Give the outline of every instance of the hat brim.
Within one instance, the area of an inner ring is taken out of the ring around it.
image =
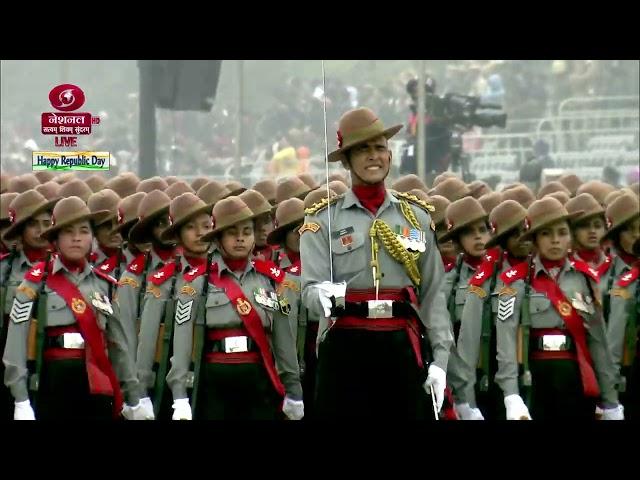
[[[278,245],[282,243],[284,237],[289,230],[294,226],[300,223],[304,222],[305,215],[303,214],[300,218],[279,226],[271,232],[269,234],[267,237],[267,244],[272,245]]]
[[[174,240],[180,228],[194,217],[203,213],[211,214],[212,207],[208,204],[193,210],[186,215],[178,221],[175,222],[164,230],[162,232],[160,235],[160,239],[166,242]],[[209,241],[204,238],[212,232],[204,236],[203,236],[202,240]]]
[[[519,225],[523,223],[524,219],[511,225],[499,234],[492,236],[489,241],[485,242],[485,249],[491,248],[499,245],[500,242],[505,238],[511,235],[519,226]]]
[[[51,242],[51,240],[55,233],[64,228],[70,225],[83,221],[87,220],[95,224],[96,221],[104,217],[104,215],[110,213],[109,211],[98,211],[93,213],[85,214],[81,214],[70,218],[62,222],[57,223],[53,226],[41,233],[41,237]]]
[[[455,226],[453,229],[447,232],[440,237],[440,241],[445,242],[452,239],[459,231],[472,224],[482,220],[487,221],[489,216],[490,215],[486,214],[485,215],[470,219],[468,221]]]
[[[383,136],[388,140],[396,134],[402,129],[404,125],[400,124],[386,129],[379,133],[372,134],[372,135],[349,144],[347,144],[336,150],[328,154],[328,162],[336,162],[346,160],[345,152],[350,149],[362,144],[368,141],[378,137]]]
[[[152,212],[141,220],[138,220],[131,229],[128,236],[128,240],[134,243],[145,243],[150,240],[150,234],[149,230],[153,222],[158,218],[168,213],[169,209],[169,203],[164,207]]]
[[[583,214],[582,210],[571,214],[561,216],[550,220],[529,230],[523,234],[518,238],[518,241],[532,240],[535,234],[542,229],[554,224],[565,220],[571,223],[573,219],[577,218]]]
[[[112,220],[117,219],[117,213],[111,212],[113,211],[109,211],[109,214],[100,218],[95,220],[94,223],[97,227]]]
[[[52,199],[44,202],[34,209],[34,211],[29,215],[12,224],[3,235],[2,239],[11,240],[16,238],[20,233],[22,226],[31,218],[43,212],[48,210],[52,210],[55,205],[62,197]]]
[[[242,217],[239,219],[234,221],[233,223],[227,224],[222,223],[221,226],[216,226],[213,230],[202,237],[202,241],[213,241],[218,233],[239,223],[249,220],[254,220],[259,217],[266,213],[260,213],[258,214],[253,214],[250,216]]]
[[[242,187],[235,190],[232,190],[229,194],[222,198],[226,198],[232,196],[237,196],[247,190],[247,188],[243,187]]]
[[[602,209],[598,211],[585,212],[582,215],[571,220],[572,227],[579,223],[592,218],[595,217],[602,215],[604,218],[605,214],[605,211],[606,210]]]
[[[614,226],[610,229],[606,231],[604,237],[603,235],[603,240],[605,239],[609,239],[612,235],[614,233],[619,230],[628,223],[636,218],[640,216],[640,212],[632,212],[628,217],[624,218],[621,222]]]

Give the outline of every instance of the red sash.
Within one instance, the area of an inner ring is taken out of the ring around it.
[[[87,305],[83,296],[77,286],[72,283],[60,271],[47,277],[47,285],[64,299],[76,320],[80,332],[86,343],[85,349],[86,366],[90,390],[92,394],[114,395],[113,414],[115,418],[119,417],[122,407],[123,399],[118,380],[107,356],[104,339],[91,305]]]
[[[583,389],[586,396],[593,397],[599,396],[600,391],[596,377],[593,368],[593,364],[586,340],[586,333],[582,318],[567,300],[564,294],[557,283],[543,273],[535,277],[531,284],[532,288],[538,292],[546,295],[562,318],[568,330],[576,344],[577,358],[583,385]]]
[[[217,287],[224,289],[227,296],[235,306],[245,328],[251,337],[258,345],[263,362],[268,374],[275,389],[278,394],[283,397],[285,396],[285,389],[276,370],[273,358],[267,337],[264,330],[261,319],[255,309],[246,297],[240,287],[231,276],[227,275],[220,276],[217,264],[213,267],[208,280]]]

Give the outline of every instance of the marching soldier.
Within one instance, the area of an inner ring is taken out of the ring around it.
[[[615,372],[608,350],[603,319],[597,291],[597,279],[586,264],[568,259],[568,252],[571,242],[569,223],[571,216],[560,202],[553,198],[544,198],[533,203],[528,210],[522,240],[531,239],[537,252],[530,262],[524,262],[504,272],[500,277],[504,285],[500,291],[496,327],[498,371],[495,378],[503,392],[507,419],[569,419],[592,420],[597,397],[602,399],[604,419],[618,420],[625,418],[615,388]],[[519,386],[519,365],[522,365],[522,384]],[[526,395],[528,406],[522,399],[521,392]]]
[[[29,397],[29,389],[33,390],[39,419],[71,419],[108,418],[111,411],[115,417],[122,413],[129,419],[145,418],[134,390],[136,381],[132,363],[126,351],[126,341],[117,315],[108,296],[108,284],[116,282],[113,278],[95,269],[86,261],[93,239],[92,221],[103,217],[107,212],[91,213],[83,200],[78,197],[70,197],[59,201],[54,208],[49,228],[40,233],[42,237],[56,245],[57,255],[48,261],[38,263],[28,270],[18,288],[11,308],[7,347],[4,352],[5,382],[15,399],[14,420],[34,420],[35,416]],[[113,353],[112,361],[118,364],[123,376],[128,405],[123,408],[122,393],[111,363],[106,354],[105,333]],[[35,373],[29,382],[28,359],[35,362]],[[34,314],[38,318],[30,321]]]
[[[461,326],[457,344],[457,348],[461,361],[460,375],[463,382],[461,400],[455,407],[459,417],[464,420],[469,419],[483,419],[482,411],[488,419],[504,418],[504,409],[499,407],[502,403],[501,393],[492,379],[497,369],[496,356],[496,336],[493,315],[497,310],[497,294],[501,289],[500,274],[526,260],[531,248],[531,241],[520,241],[520,237],[524,231],[524,221],[527,213],[526,209],[513,200],[507,200],[492,210],[489,216],[489,221],[492,237],[485,245],[487,252],[484,260],[469,282],[461,317]],[[478,398],[480,412],[475,399]]]
[[[272,206],[276,204],[276,194],[277,186],[275,180],[271,179],[265,179],[257,182],[252,188],[253,190],[257,191],[263,195],[263,196]]]
[[[451,203],[447,208],[445,214],[445,219],[447,230],[441,237],[441,241],[453,240],[459,253],[454,267],[446,274],[443,289],[447,303],[450,319],[455,341],[457,342],[461,325],[461,320],[470,281],[483,261],[493,262],[497,254],[495,251],[487,252],[485,248],[486,243],[490,238],[487,222],[487,215],[478,200],[469,195]],[[466,411],[471,399],[467,399],[464,390],[464,381],[461,376],[462,361],[454,344],[451,350],[448,367],[448,382],[453,392],[455,404],[460,405],[462,409],[460,415],[467,417],[467,413],[475,418],[483,416],[477,411]],[[445,180],[441,185],[445,184],[450,180]]]
[[[319,418],[386,417],[433,418],[432,406],[438,412],[443,404],[448,355],[453,341],[441,290],[444,273],[434,234],[435,227],[428,212],[433,208],[411,195],[385,190],[384,181],[389,172],[392,156],[386,141],[402,129],[401,124],[387,129],[371,110],[362,108],[346,112],[339,121],[338,149],[329,155],[329,162],[340,161],[351,173],[352,189],[307,210],[304,225],[300,228],[303,304],[320,318],[315,409]],[[426,376],[423,362],[427,353],[421,349],[421,336],[428,336],[433,358]],[[427,389],[435,398],[432,405],[425,393]]]
[[[117,279],[121,270],[120,264],[124,262],[121,249],[123,241],[123,237],[118,231],[114,231],[118,225],[117,221],[118,213],[117,207],[121,199],[115,192],[109,189],[103,189],[98,192],[91,194],[87,202],[87,205],[92,213],[99,211],[108,211],[109,215],[104,217],[101,221],[94,221],[95,231],[95,236],[93,250],[90,256],[90,262],[96,266],[102,273],[108,274]]]
[[[640,220],[637,215],[640,209],[638,206],[638,197],[632,194],[627,193],[614,200],[607,208],[605,213],[607,230],[602,240],[610,240],[612,244],[613,264],[611,274],[616,279],[621,277],[621,275],[629,271],[635,259],[633,255],[632,248],[635,241],[640,235]]]
[[[175,242],[182,253],[148,275],[146,292],[141,313],[136,363],[142,402],[147,405],[153,402],[156,417],[164,417],[166,404],[165,394],[169,393],[164,389],[169,358],[175,318],[182,318],[186,304],[176,304],[174,300],[182,294],[196,293],[188,285],[183,273],[192,272],[205,272],[201,267],[206,266],[211,241],[204,241],[204,235],[211,230],[210,206],[192,193],[186,192],[172,200],[169,207],[169,226],[159,235],[162,242]]]
[[[267,243],[267,237],[274,227],[272,214],[274,210],[270,203],[257,191],[250,189],[240,193],[239,198],[254,212],[255,218],[255,247],[253,253],[255,257],[265,260],[274,261],[277,257],[277,250]]]
[[[456,263],[457,253],[457,249],[453,241],[453,240],[442,241],[442,237],[446,232],[445,213],[447,208],[451,202],[445,197],[438,195],[429,196],[430,204],[436,209],[432,214],[432,221],[434,222],[438,249],[440,252],[443,262],[445,273],[450,272],[454,267]]]
[[[304,410],[293,334],[287,315],[297,315],[287,298],[275,293],[276,287],[286,276],[273,262],[251,258],[254,241],[253,229],[255,214],[239,197],[232,196],[217,203],[213,209],[214,229],[202,237],[203,242],[215,240],[218,245],[214,261],[187,271],[177,297],[171,367],[167,380],[173,394],[174,420],[202,419],[209,420],[234,419],[276,419],[279,405],[284,397],[282,409],[289,419],[299,420],[304,416]],[[193,390],[190,402],[187,392],[191,360],[194,359]]]
[[[5,255],[10,253],[12,249],[11,246],[16,242],[9,242],[5,243],[3,236],[7,229],[11,226],[11,222],[9,210],[9,206],[14,199],[18,196],[18,193],[12,192],[8,192],[0,195],[0,261],[5,258]],[[0,278],[5,278],[0,273]]]

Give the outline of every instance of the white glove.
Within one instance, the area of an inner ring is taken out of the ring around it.
[[[145,397],[140,399],[139,403],[135,406],[124,405],[122,413],[126,420],[155,420],[155,416],[153,410],[153,406],[149,397]]]
[[[283,405],[282,410],[285,415],[291,420],[301,420],[304,416],[304,402],[301,400],[294,400],[287,396],[285,396]]]
[[[602,420],[604,411],[600,406],[596,405],[595,410],[595,416],[596,420]]]
[[[325,317],[331,317],[331,311],[333,304],[331,299],[333,297],[337,304],[340,299],[344,299],[346,292],[346,282],[337,283],[325,282],[327,281],[312,285],[312,287],[317,289],[319,299],[322,305],[324,311]]]
[[[616,407],[603,409],[602,420],[624,420],[624,409],[623,405],[619,404]]]
[[[506,420],[531,420],[531,417],[527,407],[521,397],[517,394],[512,394],[504,398],[504,403],[506,410]]]
[[[430,364],[428,371],[428,376],[423,386],[428,395],[432,395],[430,389],[433,389],[436,401],[438,412],[441,410],[444,400],[444,394],[446,386],[446,372],[434,364]]]
[[[172,405],[174,412],[172,416],[172,420],[192,420],[192,413],[188,398],[183,398],[181,399],[176,399]]]
[[[14,411],[14,420],[35,420],[35,415],[33,410],[30,404],[30,400],[26,400],[21,402],[15,402]]]
[[[454,409],[457,415],[460,420],[485,420],[479,408],[474,408],[470,407],[469,403],[463,403],[461,404],[454,404]]]

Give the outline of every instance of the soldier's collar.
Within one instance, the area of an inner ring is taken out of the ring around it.
[[[547,271],[541,261],[539,254],[536,254],[533,261],[534,267],[534,275],[536,276],[542,271],[546,272],[550,276],[550,272]],[[571,263],[567,257],[566,257],[560,273],[563,273],[571,269]]]
[[[348,189],[345,193],[343,197],[342,209],[346,209],[356,205],[362,209],[366,210],[362,205],[357,197],[354,193],[352,189]],[[385,198],[383,202],[378,210],[378,214],[382,211],[391,203],[398,203],[401,201],[391,194],[388,189],[385,189]]]
[[[51,273],[53,274],[57,272],[62,269],[69,273],[72,273],[67,268],[62,262],[59,255],[57,255],[54,260]],[[88,260],[85,264],[84,269],[78,274],[83,276],[89,274],[92,270],[92,266]]]
[[[217,255],[217,261],[218,265],[220,274],[225,270],[236,275],[243,275],[249,271],[254,268],[253,263],[253,259],[251,256],[248,260],[244,270],[241,272],[236,272],[228,267],[223,258],[222,255]]]

